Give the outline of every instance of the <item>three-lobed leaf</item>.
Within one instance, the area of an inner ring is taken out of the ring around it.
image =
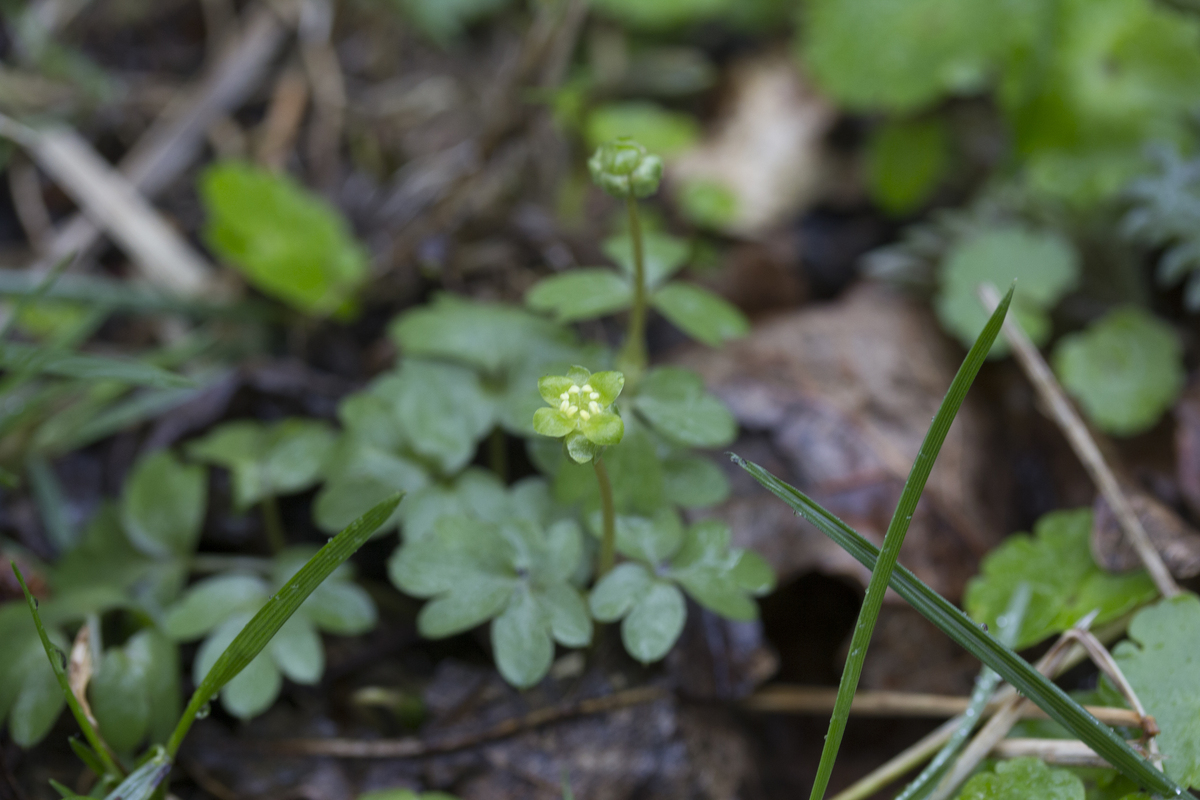
[[[1132,618],[1129,628],[1129,640],[1119,644],[1112,650],[1115,659],[1148,713],[1153,716],[1161,731],[1156,741],[1165,757],[1164,764],[1167,774],[1183,786],[1200,787],[1200,598],[1193,594],[1183,593],[1142,610]]]
[[[980,772],[968,780],[959,794],[957,800],[1024,800],[1035,797],[1039,800],[1085,800],[1085,785],[1075,774],[1066,769],[1052,768],[1036,757],[1022,757],[997,763],[991,771]]]
[[[647,373],[633,402],[634,409],[659,433],[672,442],[691,447],[719,447],[729,444],[736,436],[737,426],[733,416],[720,400],[706,391],[700,377],[686,369],[675,367],[659,367]]]
[[[1089,508],[1047,513],[1035,524],[1033,537],[1024,534],[1012,535],[983,559],[980,575],[968,582],[963,605],[972,617],[991,626],[995,625],[1018,585],[1028,583],[1034,599],[1025,616],[1015,647],[1024,648],[1069,628],[1092,611],[1099,611],[1094,623],[1101,624],[1117,618],[1156,596],[1156,587],[1144,571],[1121,575],[1110,575],[1094,563],[1089,546],[1093,515]]]
[[[140,459],[127,480],[120,506],[121,520],[129,540],[142,552],[153,557],[177,556],[191,554],[198,539],[206,507],[207,481],[204,467],[183,465],[169,450],[161,450]]]

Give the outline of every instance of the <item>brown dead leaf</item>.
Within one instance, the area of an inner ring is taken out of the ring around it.
[[[1175,420],[1176,472],[1180,492],[1189,510],[1195,515],[1200,516],[1200,385],[1193,384],[1174,407]]]
[[[668,176],[677,186],[689,181],[711,181],[727,188],[738,201],[734,217],[725,227],[727,233],[754,237],[789,219],[814,200],[821,184],[822,139],[835,118],[834,108],[803,79],[793,58],[786,54],[772,54],[747,60],[731,67],[728,107],[711,137],[692,150],[683,154],[672,164]]]
[[[1142,491],[1126,486],[1125,491],[1129,502],[1155,548],[1174,577],[1184,579],[1200,574],[1200,534],[1188,524],[1168,506]],[[1126,572],[1141,567],[1142,563],[1120,528],[1108,504],[1103,497],[1098,495],[1094,504],[1094,520],[1091,539],[1091,552],[1098,565],[1111,572]]]
[[[87,688],[93,675],[94,667],[91,640],[91,625],[85,624],[80,627],[73,643],[67,667],[68,683],[72,693],[79,702],[86,717],[93,727],[97,729],[98,725],[87,698]]]
[[[943,337],[927,309],[911,299],[880,286],[862,285],[837,302],[784,315],[758,326],[751,335],[716,354],[695,352],[683,358],[732,409],[745,434],[731,449],[809,493],[869,539],[880,544],[908,471],[934,414],[962,359],[961,351]],[[994,470],[989,469],[984,419],[969,398],[956,419],[915,513],[900,560],[939,592],[956,597],[982,555],[1000,538],[984,496],[996,490]],[[732,525],[738,544],[755,548],[771,561],[783,582],[813,569],[852,576],[865,583],[869,572],[745,476],[734,475],[735,496],[717,512]]]

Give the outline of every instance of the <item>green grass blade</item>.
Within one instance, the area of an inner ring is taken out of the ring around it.
[[[55,352],[29,345],[7,343],[0,346],[0,369],[15,371],[26,370],[58,377],[91,381],[110,380],[127,384],[157,388],[170,388],[189,387],[193,385],[189,378],[137,360],[67,352]]]
[[[30,274],[13,270],[0,270],[0,278],[18,275],[23,279],[27,287],[27,291],[18,296],[6,319],[0,329],[0,340],[6,339],[17,319],[25,308],[36,304],[50,292],[63,273],[74,260],[74,253],[62,258],[43,274]]]
[[[86,275],[64,275],[48,286],[39,276],[16,270],[0,270],[0,297],[13,297],[19,303],[41,298],[90,305],[100,305],[115,311],[151,314],[174,314],[202,318],[220,318],[251,321],[257,320],[271,321],[280,318],[280,312],[269,304],[255,301],[220,302],[178,298],[163,294],[151,288],[132,284],[125,281]]]
[[[854,631],[811,794],[811,800],[823,800],[849,717],[851,704],[858,684],[873,630],[878,618],[886,590],[914,512],[934,463],[952,423],[1001,328],[1015,288],[1015,283],[995,310],[961,365],[934,418],[917,455],[885,535],[882,548],[872,573]]]
[[[982,719],[984,710],[1000,680],[1000,675],[985,664],[976,680],[967,709],[960,717],[961,721],[951,736],[927,766],[894,800],[918,800],[930,794],[947,767]],[[1016,588],[1004,613],[998,621],[999,630],[997,637],[1001,644],[1010,648],[1015,644],[1032,594],[1029,584],[1023,581]]]
[[[404,495],[399,492],[375,506],[334,537],[303,566],[256,614],[221,655],[194,693],[166,747],[169,755],[173,757],[201,709],[233,678],[253,660],[316,587],[366,542],[370,537],[392,514]]]
[[[1019,656],[984,632],[965,613],[926,585],[901,565],[896,565],[889,585],[915,609],[971,654],[998,673],[1015,688],[1126,776],[1155,793],[1170,797],[1182,795],[1183,789],[1141,757],[1109,727],[1098,720]],[[777,478],[757,464],[733,456],[733,460],[746,470],[761,484],[867,568],[874,569],[879,555],[879,549],[802,492]]]
[[[105,800],[147,800],[153,796],[169,775],[173,764],[172,758],[161,747],[157,752],[134,771],[105,797]]]
[[[85,737],[104,767],[104,774],[120,776],[125,774],[110,754],[109,750],[88,718],[79,701],[71,690],[66,671],[67,656],[51,643],[39,613],[37,601],[29,590],[21,572],[15,562],[10,562],[13,571],[23,591],[41,641],[69,708],[76,719]]]

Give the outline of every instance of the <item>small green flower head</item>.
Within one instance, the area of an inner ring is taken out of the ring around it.
[[[538,409],[533,420],[535,430],[542,435],[563,439],[568,455],[579,464],[591,461],[599,452],[600,447],[618,444],[624,435],[624,422],[610,407],[623,390],[625,379],[622,373],[614,371],[592,373],[583,367],[575,366],[564,376],[544,376],[539,381],[539,390],[542,397],[551,407]]]
[[[663,164],[660,157],[648,153],[644,147],[629,137],[620,137],[599,147],[589,160],[588,165],[593,181],[611,195],[622,198],[631,196],[642,199],[657,192],[662,176]]]

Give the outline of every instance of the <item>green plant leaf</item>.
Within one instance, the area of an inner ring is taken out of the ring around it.
[[[1154,717],[1161,731],[1156,741],[1165,757],[1164,765],[1168,775],[1184,786],[1200,787],[1200,598],[1193,594],[1183,593],[1140,611],[1132,619],[1129,629],[1130,640],[1117,645],[1112,654],[1148,713]]]
[[[364,544],[377,529],[392,515],[402,499],[402,495],[394,495],[377,505],[328,542],[257,612],[220,655],[197,687],[167,745],[167,753],[175,753],[201,708],[227,683],[257,657],[287,620],[322,582],[339,566]]]
[[[621,626],[622,641],[628,653],[636,659],[645,664],[660,660],[672,647],[682,632],[686,617],[686,606],[682,593],[673,585],[667,582],[652,579],[650,585],[625,616]]]
[[[1100,611],[1094,624],[1104,624],[1153,599],[1158,593],[1145,571],[1112,576],[1097,566],[1092,558],[1089,544],[1093,518],[1091,509],[1047,513],[1035,524],[1033,538],[1025,534],[1012,535],[983,559],[980,575],[967,584],[963,606],[973,618],[994,627],[1018,585],[1025,582],[1031,587],[1033,599],[1016,642],[1016,649],[1024,648],[1065,630],[1093,611]]]
[[[165,634],[154,628],[146,628],[134,635],[126,642],[124,649],[132,662],[139,666],[144,677],[143,688],[148,699],[149,711],[147,726],[147,737],[151,743],[158,744],[166,741],[179,716],[181,705],[180,672],[180,658],[177,646]]]
[[[399,315],[388,330],[405,356],[446,359],[471,366],[491,376],[497,376],[532,359],[543,361],[572,360],[578,352],[574,335],[562,326],[521,309],[505,305],[474,302],[448,294],[439,294],[430,303]]]
[[[801,56],[820,86],[840,103],[851,109],[909,111],[931,104],[945,94],[976,92],[986,84],[990,69],[1022,28],[1011,16],[1023,6],[999,4],[977,7],[954,0],[922,0],[895,4],[885,0],[814,0],[806,4],[801,31]]]
[[[645,284],[650,291],[656,289],[685,266],[691,254],[692,247],[687,241],[659,232],[643,232],[643,263]],[[627,233],[608,237],[603,243],[602,248],[606,256],[619,266],[623,274],[632,280],[635,273],[635,263],[633,258],[632,239]]]
[[[1095,719],[1075,701],[1012,651],[996,642],[963,612],[923,583],[904,567],[897,565],[889,584],[903,599],[966,650],[998,673],[1024,695],[1129,778],[1164,795],[1177,796],[1183,789],[1135,752],[1112,729]],[[758,465],[733,456],[734,460],[761,484],[867,568],[874,569],[880,550],[803,493],[775,477]]]
[[[330,579],[316,588],[301,607],[306,617],[324,632],[342,635],[360,635],[373,629],[378,619],[377,609],[369,594],[360,586],[350,581]]]
[[[902,215],[918,209],[931,195],[947,169],[949,141],[945,127],[939,117],[920,120],[890,120],[873,133],[867,152],[867,180],[872,199],[887,212],[894,215]]]
[[[1063,295],[1075,287],[1079,279],[1078,255],[1070,243],[1057,234],[1031,231],[1022,227],[1009,225],[986,229],[957,244],[946,256],[940,267],[940,285],[935,300],[935,309],[943,326],[965,345],[971,346],[989,317],[978,300],[977,287],[984,282],[1001,288],[1017,280],[1011,312],[1036,345],[1048,341],[1051,331],[1048,313]],[[1008,353],[1007,343],[1001,339],[992,347],[992,358]]]
[[[591,625],[579,594],[569,581],[578,569],[583,553],[579,528],[571,522],[552,525],[548,532],[533,519],[482,520],[460,515],[441,516],[430,531],[419,538],[406,540],[389,561],[389,574],[395,586],[414,596],[433,599],[418,614],[418,628],[425,637],[440,638],[465,631],[490,619],[492,640],[498,668],[507,681],[523,689],[542,680],[553,656],[553,641],[576,648],[591,641]]]
[[[141,552],[154,557],[189,555],[194,549],[199,536],[206,506],[207,488],[206,472],[203,467],[183,465],[169,450],[161,450],[139,459],[127,480],[121,499],[121,521],[130,540]]]
[[[277,698],[282,686],[282,677],[268,649],[250,661],[248,666],[227,682],[220,690],[221,704],[230,713],[242,719],[248,719],[265,711]],[[239,612],[225,618],[197,650],[193,666],[193,682],[199,686],[210,673],[220,657],[228,648],[253,617],[253,612]]]
[[[124,779],[118,786],[105,796],[104,800],[149,800],[168,778],[172,768],[172,758],[163,749],[158,748],[155,753]]]
[[[731,443],[736,436],[737,426],[732,415],[719,399],[707,392],[700,377],[691,371],[676,367],[661,367],[650,371],[644,378],[638,393],[633,401],[634,408],[659,433],[668,439],[679,444],[694,447],[718,447]]]
[[[630,28],[657,31],[679,27],[733,12],[738,7],[730,0],[657,0],[653,2],[639,2],[635,0],[594,0],[595,9],[600,15],[611,18]]]
[[[55,352],[45,346],[36,346],[7,342],[0,345],[0,369],[12,371],[31,368],[38,373],[59,377],[90,382],[112,381],[133,386],[141,386],[153,388],[188,388],[195,385],[191,379],[144,362],[131,359],[66,352]]]
[[[749,321],[736,307],[710,291],[689,283],[671,282],[654,292],[650,303],[673,324],[698,341],[713,347],[743,336],[750,330]]]
[[[623,618],[650,588],[652,581],[651,573],[642,564],[634,562],[624,562],[617,565],[597,582],[589,596],[589,608],[594,618],[601,622],[613,622]]]
[[[1186,378],[1181,342],[1172,327],[1144,310],[1130,307],[1111,311],[1083,331],[1064,336],[1055,347],[1053,358],[1055,371],[1064,386],[1080,404],[1090,419],[1107,432],[1119,435],[1131,435],[1150,429],[1174,403],[1184,386]]]
[[[92,710],[104,739],[119,753],[131,753],[144,738],[148,727],[150,712],[150,698],[145,689],[146,675],[143,666],[134,660],[120,647],[107,650],[89,686]]]
[[[688,149],[698,141],[700,134],[700,126],[696,119],[689,114],[668,110],[654,103],[643,101],[630,101],[599,106],[589,114],[585,126],[585,138],[589,152],[619,137],[630,137],[642,145],[650,152],[663,157],[669,157]]]
[[[282,675],[297,683],[312,685],[318,682],[324,670],[324,651],[320,636],[307,615],[298,612],[284,624],[269,644],[270,657]]]
[[[212,631],[232,614],[246,611],[253,612],[261,608],[269,596],[269,587],[264,579],[256,576],[231,573],[206,578],[191,586],[177,602],[167,609],[164,621],[164,630],[177,641],[189,641]]]
[[[209,218],[205,233],[208,244],[220,258],[238,269],[253,286],[305,313],[323,316],[344,309],[368,274],[368,257],[336,209],[286,176],[241,163],[225,162],[208,168],[200,179],[200,193]]]
[[[497,667],[501,675],[511,684],[520,688],[526,688],[537,683],[547,672],[553,659],[554,647],[543,604],[537,601],[527,587],[521,585],[514,593],[503,612],[496,617],[491,627],[491,637]]]
[[[653,518],[619,515],[615,519],[616,549],[623,555],[643,562],[655,568],[678,551],[684,541],[685,533],[677,512],[668,507],[663,507]],[[593,516],[593,530],[599,530],[598,516]]]
[[[765,594],[774,587],[774,576],[764,562],[752,554],[746,559],[746,550],[731,547],[731,532],[727,524],[719,520],[705,520],[689,526],[681,548],[672,560],[669,575],[697,602],[714,612],[731,619],[747,621],[757,619],[758,609],[746,588],[747,583],[756,594]],[[739,566],[744,559],[748,564],[739,571]]]
[[[543,279],[533,286],[526,295],[526,305],[535,311],[552,313],[558,322],[571,322],[602,317],[627,309],[632,304],[632,287],[622,276],[607,268],[583,268]]]
[[[685,508],[707,508],[721,503],[729,496],[730,487],[724,473],[710,459],[681,453],[664,459],[662,463],[663,487],[667,498],[671,502]]]
[[[329,426],[317,420],[293,418],[267,425],[252,421],[235,421],[217,427],[206,436],[189,444],[187,452],[194,459],[229,469],[232,473],[236,506],[243,511],[266,498],[295,493],[311,487],[318,481],[335,445],[335,434]]]
[[[482,20],[498,12],[510,4],[510,0],[392,0],[411,22],[424,34],[436,43],[445,46],[463,33],[466,26]]]
[[[1084,782],[1067,769],[1053,769],[1036,757],[1023,757],[997,763],[992,771],[981,772],[969,779],[958,796],[958,800],[1024,800],[1035,797],[1039,800],[1085,800]]]

